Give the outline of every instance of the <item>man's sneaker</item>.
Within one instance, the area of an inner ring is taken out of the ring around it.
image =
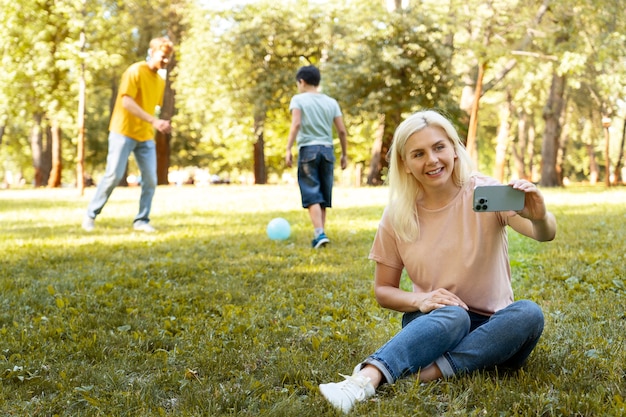
[[[312,247],[316,249],[321,247],[324,246],[330,242],[329,238],[324,234],[326,233],[321,233],[320,235],[312,240]]]
[[[82,227],[85,231],[90,232],[94,230],[95,226],[95,219],[90,217],[86,215],[82,223]]]
[[[134,222],[133,226],[134,230],[148,233],[152,233],[156,231],[156,229],[151,225],[147,222],[142,220]]]
[[[337,383],[320,384],[319,387],[321,394],[336,408],[341,410],[347,414],[357,402],[361,402],[375,395],[375,388],[371,383],[370,378],[355,374],[351,376],[342,375],[345,379],[344,381]]]

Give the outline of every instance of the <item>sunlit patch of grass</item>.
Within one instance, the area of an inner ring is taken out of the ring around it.
[[[215,186],[204,188],[164,187],[157,190],[152,219],[158,234],[135,233],[131,226],[140,190],[117,188],[90,235],[79,228],[92,188],[82,198],[72,189],[0,191],[0,254],[0,414],[11,416],[238,415],[245,416],[303,416],[340,415],[319,396],[317,384],[338,378],[393,335],[400,327],[400,314],[380,308],[373,299],[373,264],[366,259],[387,197],[386,188],[336,189],[333,209],[328,214],[329,247],[318,251],[310,249],[311,227],[296,186]],[[421,386],[410,378],[383,388],[373,400],[356,406],[353,415],[460,415],[625,416],[625,338],[626,190],[619,188],[606,191],[589,188],[544,191],[560,225],[556,241],[542,244],[509,232],[514,289],[518,298],[532,298],[544,308],[547,329],[526,367],[513,375],[478,374]],[[270,241],[264,232],[267,221],[280,216],[290,221],[293,235],[286,241]],[[402,288],[411,289],[405,278]]]

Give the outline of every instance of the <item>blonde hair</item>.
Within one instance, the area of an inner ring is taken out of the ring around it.
[[[166,37],[159,37],[151,40],[149,45],[149,49],[153,51],[162,50],[167,56],[171,55],[174,50],[174,46],[170,39]]]
[[[422,186],[412,174],[406,172],[404,161],[406,142],[413,134],[427,127],[440,127],[445,133],[453,146],[457,156],[452,173],[453,180],[456,185],[462,187],[471,177],[473,170],[473,163],[471,158],[452,123],[447,118],[437,111],[433,110],[425,110],[413,114],[407,118],[397,127],[389,153],[389,171],[388,175],[389,195],[389,201],[388,208],[392,227],[399,238],[404,241],[413,241],[419,238],[419,226],[416,202],[421,196],[424,191]]]

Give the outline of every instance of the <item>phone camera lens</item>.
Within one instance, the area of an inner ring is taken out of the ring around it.
[[[485,204],[482,205],[482,210],[487,210],[488,208],[489,207]]]
[[[483,198],[482,197],[479,201],[480,204],[485,204],[487,200]]]

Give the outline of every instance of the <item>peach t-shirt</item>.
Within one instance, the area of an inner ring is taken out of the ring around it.
[[[485,212],[477,213],[473,211],[473,189],[479,185],[494,185],[499,183],[494,179],[479,174],[472,177],[449,204],[437,210],[429,210],[417,205],[420,236],[415,242],[405,242],[398,239],[391,227],[390,220],[386,209],[383,215],[370,253],[369,258],[384,265],[401,270],[403,267],[413,283],[413,291],[424,293],[440,288],[444,288],[454,293],[468,305],[471,311],[489,316],[513,302],[513,293],[511,285],[511,274],[508,255],[508,243],[506,226],[509,218],[514,212]]]

